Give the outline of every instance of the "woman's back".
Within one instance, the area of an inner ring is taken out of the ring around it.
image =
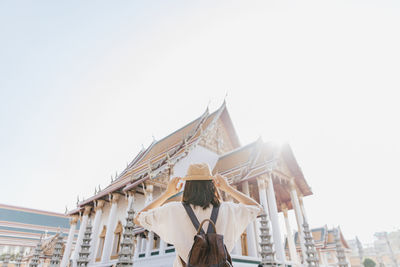
[[[139,217],[139,221],[143,227],[156,233],[166,242],[174,245],[177,253],[186,262],[190,250],[193,244],[193,238],[197,231],[193,225],[181,202],[170,202],[158,208],[141,213]],[[217,233],[224,235],[224,242],[229,252],[233,249],[234,245],[249,223],[254,220],[261,211],[259,207],[250,205],[238,204],[231,202],[221,202],[219,212],[216,224]],[[200,223],[205,219],[209,219],[211,215],[212,205],[205,209],[199,206],[191,206]],[[181,265],[178,256],[174,263],[174,267],[180,267]],[[208,222],[206,222],[202,228],[207,232]]]

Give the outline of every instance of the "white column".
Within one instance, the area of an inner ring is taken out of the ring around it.
[[[147,240],[146,247],[145,257],[149,257],[151,256],[151,252],[153,248],[154,240],[154,234],[151,230],[151,232],[149,232]]]
[[[165,254],[166,244],[160,237],[160,242],[159,255],[163,255]]]
[[[284,249],[284,246],[282,240],[281,232],[279,224],[278,211],[276,202],[276,198],[274,190],[273,181],[271,174],[272,173],[269,173],[267,186],[267,197],[269,206],[271,226],[272,226],[272,232],[277,261],[283,264],[286,260]]]
[[[284,214],[285,224],[287,233],[287,237],[289,250],[290,258],[293,263],[298,264],[299,262],[299,260],[297,254],[291,227],[289,222],[288,215],[288,210],[286,205],[284,203],[282,206],[282,210]]]
[[[140,252],[142,253],[146,251],[147,243],[147,241],[148,243],[147,238],[142,238],[141,248]]]
[[[101,261],[102,263],[106,263],[110,261],[110,257],[112,252],[112,248],[114,237],[114,232],[116,225],[117,218],[116,214],[117,210],[119,197],[121,195],[114,193],[112,196],[110,212],[108,217],[106,233]]]
[[[302,214],[304,219],[308,222],[309,222],[306,213],[303,201],[303,197],[304,196],[300,195],[297,197],[299,198],[299,202]]]
[[[90,259],[90,263],[94,263],[96,258],[96,250],[98,243],[99,238],[100,224],[103,211],[102,209],[103,209],[105,201],[103,200],[97,200],[95,208],[95,216],[94,220],[93,225],[92,239],[90,247],[90,253],[89,257]]]
[[[146,205],[152,202],[153,200],[153,192],[154,186],[150,184],[151,185],[147,184],[146,186],[145,193],[146,200],[145,201],[145,205]]]
[[[145,257],[149,257],[151,256],[151,252],[153,248],[154,240],[154,233],[149,231],[147,240],[146,245]],[[145,205],[146,205],[152,202],[153,198],[153,185],[146,184],[146,201]]]
[[[87,225],[89,214],[90,214],[91,206],[86,206],[84,210],[83,216],[82,216],[79,230],[78,237],[76,242],[75,247],[72,258],[72,267],[76,267],[77,266],[77,262],[76,262],[79,256],[79,253],[81,246],[85,230]]]
[[[137,237],[137,241],[134,254],[134,258],[135,260],[139,258],[139,255],[141,251],[142,243],[142,238],[140,234]]]
[[[290,193],[292,204],[294,208],[296,219],[298,226],[298,232],[299,242],[300,242],[303,261],[304,262],[306,258],[306,251],[304,243],[303,220],[303,218],[298,198],[295,183],[292,179],[290,186]]]
[[[257,179],[258,190],[259,192],[260,204],[263,206],[265,214],[267,214],[269,218],[268,202],[267,201],[266,186],[265,179],[261,177],[260,177],[258,178]]]
[[[69,261],[72,245],[72,244],[74,237],[77,223],[78,219],[78,216],[73,216],[70,220],[70,228],[66,244],[62,260],[60,266],[61,267],[66,267]]]
[[[257,257],[257,249],[255,235],[254,227],[254,223],[252,223],[248,225],[246,229],[247,237],[247,241],[248,255],[250,256]],[[250,196],[249,184],[248,181],[244,181],[242,185],[242,190],[245,195]]]

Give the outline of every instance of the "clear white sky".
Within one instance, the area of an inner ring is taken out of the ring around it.
[[[64,212],[66,206],[74,208],[77,195],[89,197],[99,183],[103,188],[109,183],[111,175],[121,171],[140,149],[142,142],[146,147],[154,136],[159,139],[200,115],[210,101],[211,111],[219,106],[228,91],[227,104],[242,143],[249,143],[261,135],[265,141],[289,142],[315,194],[305,200],[311,227],[340,225],[347,239],[359,235],[362,242],[372,241],[372,232],[399,228],[400,215],[398,211],[400,135],[399,117],[400,57],[400,10],[399,1],[248,1],[67,1],[0,1],[0,203]]]

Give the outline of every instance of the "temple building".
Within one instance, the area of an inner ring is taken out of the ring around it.
[[[41,259],[44,264],[48,260],[52,253],[51,247],[55,237],[60,236],[66,237],[69,230],[69,219],[67,215],[58,213],[8,205],[0,204],[0,249],[1,257],[0,261],[4,263],[4,259],[7,258],[9,267],[15,266],[19,258],[21,266],[26,266],[31,258],[38,243],[40,240],[43,251]],[[75,234],[79,233],[76,230]]]
[[[329,229],[326,225],[318,228],[314,228],[310,230],[318,257],[319,263],[322,266],[338,266],[338,246],[343,249],[345,261],[350,265],[351,249],[348,243],[339,228],[335,228]],[[294,236],[295,236],[296,247],[298,252],[302,251],[301,250],[300,242],[298,236],[298,232],[296,232]],[[285,247],[288,254],[288,249],[287,240],[286,241],[286,245]],[[335,235],[335,231],[337,231],[337,236]]]
[[[291,148],[288,144],[278,145],[264,141],[260,138],[247,145],[241,145],[227,108],[225,102],[215,111],[210,113],[208,109],[200,116],[186,125],[160,140],[155,140],[146,148],[141,150],[121,174],[104,189],[96,191],[94,195],[78,203],[77,208],[68,212],[71,224],[60,267],[128,265],[132,258],[134,266],[171,266],[175,258],[175,248],[163,241],[154,233],[139,227],[125,227],[129,208],[133,212],[139,211],[164,191],[170,178],[185,175],[188,167],[191,163],[204,162],[208,163],[215,173],[219,173],[227,177],[230,184],[259,202],[264,208],[265,216],[247,227],[231,254],[234,266],[255,266],[261,262],[261,254],[274,264],[298,266],[307,259],[303,231],[303,227],[307,218],[302,198],[313,194],[298,164]],[[300,233],[300,250],[297,254],[295,242],[288,216],[295,216],[297,221],[296,228]],[[77,239],[77,245],[74,250],[72,244],[77,223],[81,225]],[[283,216],[285,223],[285,229],[281,229],[278,216]],[[284,235],[288,236],[288,254],[285,253]],[[233,201],[230,197],[223,194],[224,201]],[[180,193],[171,201],[181,199]],[[265,249],[274,250],[267,253]]]
[[[374,261],[378,267],[382,266],[393,267],[398,267],[400,262],[400,230],[389,232],[378,232],[374,233],[374,241],[371,243],[362,245],[358,238],[349,241],[351,252],[350,261],[352,266],[362,266],[362,262],[366,259],[370,259]]]

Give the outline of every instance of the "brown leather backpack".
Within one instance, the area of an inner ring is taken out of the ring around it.
[[[180,257],[183,267],[233,267],[231,258],[223,241],[223,235],[217,234],[215,225],[218,215],[219,207],[213,207],[210,219],[205,219],[200,224],[191,207],[189,204],[182,203],[197,232],[197,233],[194,237],[194,243],[189,253],[188,262],[187,264]],[[207,232],[206,234],[202,227],[206,221],[209,221]]]

